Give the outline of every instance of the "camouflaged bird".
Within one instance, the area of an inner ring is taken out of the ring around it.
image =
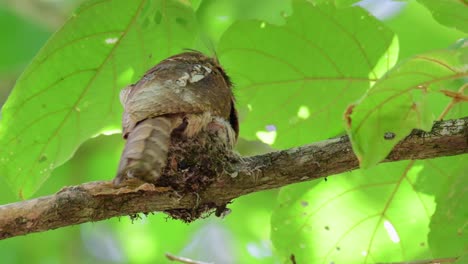
[[[231,82],[217,59],[208,57],[199,52],[190,51],[167,58],[148,71],[137,83],[122,90],[120,94],[120,100],[124,107],[123,121],[123,136],[127,141],[121,157],[117,175],[113,183],[117,185],[127,178],[138,178],[146,182],[154,183],[158,180],[167,162],[167,156],[174,137],[182,139],[196,137],[200,132],[208,130],[223,130],[222,136],[227,148],[232,149],[237,139],[239,128]]]

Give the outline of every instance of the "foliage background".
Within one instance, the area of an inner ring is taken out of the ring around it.
[[[237,199],[230,207],[234,212],[224,219],[210,217],[189,225],[170,220],[160,213],[132,222],[127,217],[96,223],[91,223],[0,241],[0,257],[7,263],[160,263],[164,261],[164,252],[170,252],[201,260],[223,263],[278,263],[287,259],[292,249],[300,260],[320,259],[329,261],[332,254],[338,264],[340,258],[372,262],[365,254],[374,247],[381,247],[380,258],[395,260],[455,256],[466,250],[466,235],[458,227],[463,225],[467,214],[455,201],[466,199],[466,195],[455,187],[466,181],[465,172],[466,156],[413,163],[407,162],[375,167],[369,170],[352,172],[332,177],[326,182],[309,182],[271,191],[253,194]],[[226,51],[233,42],[249,43],[249,35],[231,30],[232,41],[222,41],[223,33],[235,21],[240,28],[285,26],[285,16],[295,15],[289,1],[192,1],[202,37],[193,46],[208,52],[217,46],[221,60],[231,72],[238,87],[239,105],[244,126],[238,149],[242,155],[258,154],[274,148],[290,147],[342,134],[345,130],[340,119],[334,127],[323,128],[325,122],[333,122],[325,117],[309,122],[312,97],[305,103],[293,100],[281,102],[281,111],[269,117],[269,108],[249,115],[250,107],[267,108],[283,95],[266,90],[256,97],[244,88],[248,82],[244,72],[235,72],[237,64],[245,65],[244,70],[258,77],[266,70],[236,59]],[[0,24],[4,41],[0,42],[0,102],[4,102],[19,75],[38,51],[82,1],[4,1],[0,3]],[[447,48],[466,35],[468,17],[457,8],[433,9],[434,1],[361,1],[360,4],[379,17],[387,30],[396,34],[399,42],[398,58],[401,62],[414,55]],[[122,141],[119,134],[94,137],[82,145],[71,160],[56,169],[33,197],[54,193],[64,186],[95,180],[112,179],[122,147]],[[409,212],[415,212],[415,224],[423,229],[412,229],[411,225],[396,226],[402,240],[409,243],[396,249],[385,242],[385,233],[376,235],[376,241],[366,240],[365,233],[380,224],[363,225],[363,230],[345,229],[337,233],[330,234],[335,226],[344,226],[352,217],[352,211],[379,210],[388,202],[394,206],[394,212],[388,212],[394,217],[403,215],[410,220]],[[351,193],[350,198],[336,199],[338,204],[329,208],[325,205],[310,211],[303,209],[321,198],[329,205],[338,190]],[[389,189],[369,188],[363,186],[393,181],[405,178],[414,189],[405,192],[402,184],[390,185]],[[8,184],[0,184],[0,204],[16,201],[17,195]],[[275,52],[279,42],[292,42],[286,38],[276,39],[274,35],[264,35],[263,47]],[[360,240],[364,246],[346,252],[345,247],[353,242],[339,242],[349,234],[348,239]],[[288,128],[287,122],[281,127],[281,122],[294,117],[295,126],[289,136],[282,136],[281,131]],[[381,194],[393,190],[400,191],[402,196],[394,196],[407,207]],[[330,95],[315,88],[308,91],[320,101]],[[285,51],[285,58],[299,56],[304,50],[291,48]],[[305,247],[323,244],[326,257]],[[449,226],[443,210],[449,210],[458,209]],[[419,220],[421,203],[429,215]],[[314,24],[306,24],[309,31],[320,34]],[[356,1],[334,1],[344,6]],[[463,19],[452,19],[454,9]],[[467,114],[463,109],[456,109],[459,117]],[[345,111],[343,107],[334,111],[340,116]],[[436,205],[440,208],[429,221]],[[349,213],[335,208],[351,208]],[[151,58],[147,63],[155,63],[158,58]],[[354,95],[357,100],[365,90]],[[271,140],[278,130],[277,140]],[[400,256],[395,256],[395,252],[405,252]],[[301,220],[301,215],[305,215],[308,220]],[[270,235],[276,247],[274,251]],[[455,198],[447,199],[449,193]],[[248,19],[261,19],[253,22]]]

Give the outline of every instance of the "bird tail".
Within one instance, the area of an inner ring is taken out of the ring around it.
[[[144,120],[137,124],[133,130],[128,135],[125,147],[121,157],[117,175],[113,181],[114,185],[118,185],[127,178],[137,178],[147,182],[155,182],[161,175],[163,169],[166,165],[169,146],[171,138],[171,133],[174,128],[176,120],[172,117],[156,117]]]

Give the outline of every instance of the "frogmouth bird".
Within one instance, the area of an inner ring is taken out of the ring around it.
[[[174,141],[197,137],[203,131],[218,130],[227,148],[232,149],[237,139],[239,128],[234,96],[232,90],[232,85],[226,73],[216,58],[209,57],[199,52],[189,51],[167,58],[149,70],[138,82],[123,89],[120,94],[120,99],[124,109],[122,122],[123,130],[123,137],[126,142],[121,158],[114,184],[118,185],[127,178],[137,178],[143,181],[153,183],[159,179],[163,170],[167,164],[168,152]]]

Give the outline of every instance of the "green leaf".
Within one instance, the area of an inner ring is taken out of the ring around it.
[[[377,79],[395,63],[398,44],[394,35],[372,16],[359,7],[337,9],[334,5],[314,5],[302,2],[295,2],[292,16],[288,17],[284,26],[278,26],[259,21],[244,21],[233,24],[225,33],[220,41],[218,52],[220,60],[233,79],[242,121],[241,136],[248,139],[262,138],[264,142],[274,143],[274,147],[283,148],[300,145],[330,137],[344,132],[342,114],[348,104],[359,98],[369,87],[371,81]]]
[[[192,45],[195,39],[196,33],[194,14],[189,3],[183,4],[178,1],[128,1],[124,0],[104,1],[86,1],[50,40],[34,59],[20,78],[2,110],[2,119],[0,125],[0,173],[12,189],[22,198],[28,197],[37,190],[50,174],[51,170],[68,160],[80,144],[92,136],[101,133],[112,133],[120,127],[121,109],[118,100],[119,90],[142,75],[151,66],[157,61]]]
[[[431,186],[428,192],[436,195],[437,207],[430,224],[430,232],[428,236],[429,246],[435,257],[452,257],[462,255],[466,249],[467,238],[466,235],[467,230],[466,223],[468,216],[468,210],[465,204],[468,200],[468,196],[466,190],[466,184],[468,181],[468,155],[463,155],[455,157],[445,158],[427,161],[428,165],[423,172],[429,178],[440,178],[444,180],[442,185],[436,187],[431,184],[431,180],[426,180],[426,186]],[[430,189],[437,189],[435,191]]]
[[[435,21],[428,10],[417,1],[408,1],[397,15],[383,22],[398,36],[400,49],[399,50],[399,59],[405,59],[415,55],[430,51],[444,49],[449,46],[458,39],[466,37],[466,35],[459,31],[444,26]]]
[[[431,216],[435,208],[434,197],[415,190],[415,184],[423,178],[436,186],[445,179],[439,178],[427,178],[421,173],[425,166],[424,162],[404,162],[381,164],[368,170],[359,170],[330,177],[325,181],[318,181],[282,188],[278,200],[278,204],[272,216],[272,242],[283,260],[289,259],[291,255],[295,256],[297,263],[324,263],[322,264],[397,262],[432,258],[427,241]]]
[[[202,30],[210,42],[218,43],[219,39],[229,26],[233,24],[235,21],[244,20],[255,19],[278,25],[284,24],[286,16],[292,12],[291,5],[292,0],[273,1],[269,0],[258,0],[254,1],[248,0],[238,0],[234,1],[230,0],[204,0],[201,4],[197,11],[197,19]]]
[[[417,1],[426,6],[431,12],[435,20],[444,25],[455,28],[456,29],[468,33],[468,3],[463,0],[419,0]]]
[[[436,51],[415,56],[401,63],[376,83],[361,100],[358,104],[348,108],[346,116],[348,133],[351,139],[354,151],[358,157],[361,167],[366,168],[379,162],[386,157],[394,146],[414,129],[430,130],[435,119],[440,116],[452,100],[454,93],[463,93],[468,75],[468,46],[459,43],[459,46],[448,50]],[[451,113],[450,118],[463,117],[468,113],[466,106]]]
[[[99,136],[88,140],[82,144],[69,161],[55,169],[51,172],[50,180],[46,181],[38,191],[32,197],[39,197],[48,195],[56,192],[65,186],[76,185],[86,182],[102,180],[109,180],[115,177],[115,169],[118,164],[123,149],[122,139],[120,133],[108,136]]]

